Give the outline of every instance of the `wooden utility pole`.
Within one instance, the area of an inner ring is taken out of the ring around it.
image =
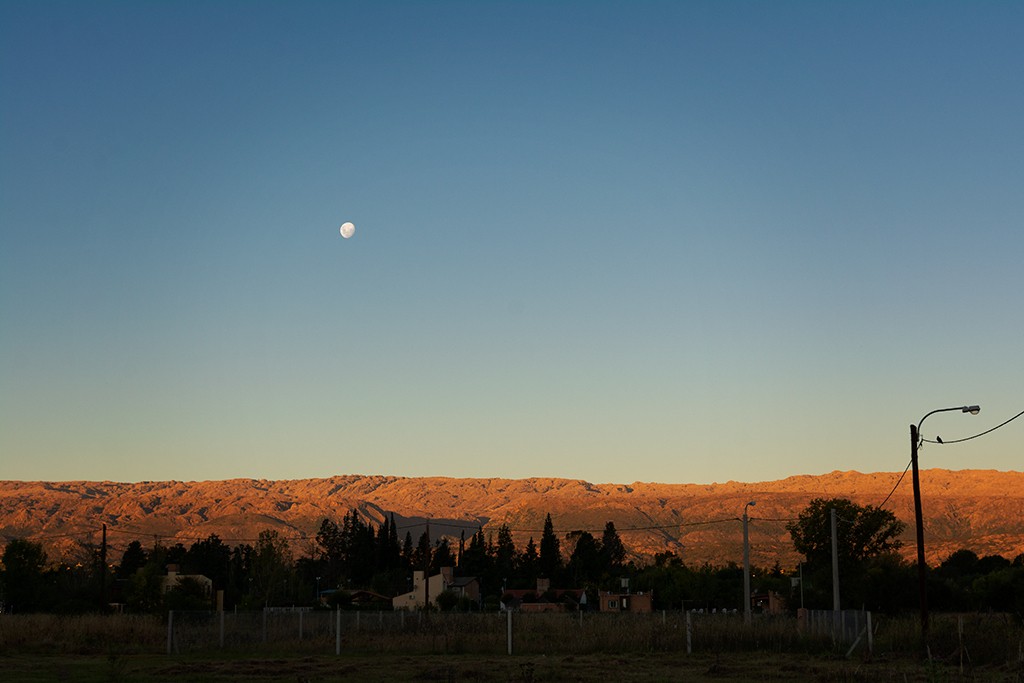
[[[919,440],[918,427],[912,424],[910,428],[911,440],[911,460],[915,515],[920,611],[922,640],[926,645],[929,627],[929,620],[927,598],[927,578],[924,541],[923,536],[923,520],[918,463],[918,444]]]
[[[840,610],[839,570],[838,563],[838,544],[837,521],[837,511],[834,506],[831,510],[831,533],[832,555],[832,572],[833,594],[833,609],[837,614]]]
[[[100,556],[100,610],[106,611],[108,603],[107,596],[107,526],[104,522],[102,525],[102,536]]]
[[[424,603],[424,611],[429,611],[429,586],[431,555],[429,525],[429,519],[427,519],[425,523],[425,531],[427,539],[427,547],[424,560],[424,594],[425,598]]]

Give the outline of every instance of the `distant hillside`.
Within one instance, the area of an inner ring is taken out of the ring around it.
[[[431,535],[470,536],[480,524],[488,531],[507,523],[521,549],[531,535],[538,541],[545,516],[549,512],[559,535],[579,528],[600,532],[612,520],[630,552],[641,560],[667,550],[678,552],[688,564],[740,562],[742,555],[742,534],[739,519],[745,502],[755,499],[750,530],[752,562],[760,566],[794,566],[797,560],[785,527],[815,497],[846,497],[860,504],[881,504],[899,478],[899,473],[834,472],[818,476],[796,476],[773,482],[709,484],[593,484],[579,480],[534,478],[518,480],[490,479],[414,478],[351,475],[319,479],[274,481],[242,479],[198,482],[0,482],[0,532],[6,539],[21,537],[42,541],[53,558],[81,554],[81,543],[99,544],[101,524],[106,524],[114,559],[129,541],[139,539],[148,548],[157,537],[164,543],[189,543],[215,533],[229,545],[254,541],[261,530],[274,529],[291,539],[294,552],[309,553],[314,534],[325,517],[337,520],[356,507],[366,519],[379,522],[393,512],[402,537],[407,531],[417,540],[429,518]],[[961,548],[1013,558],[1024,551],[1024,472],[926,470],[921,474],[928,560],[934,564]],[[907,524],[905,556],[914,555],[913,502],[909,474],[885,505]]]

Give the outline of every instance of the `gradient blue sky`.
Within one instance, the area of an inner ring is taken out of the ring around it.
[[[951,440],[983,431],[1024,409],[1024,225],[1024,4],[1016,2],[414,2],[5,2],[0,13],[0,479],[125,480],[319,477],[345,473],[490,477],[559,476],[603,482],[755,481],[830,470],[901,471],[909,459],[909,425],[934,408],[980,402],[980,416],[933,415],[922,431]],[[925,447],[922,467],[1020,469],[1024,456],[1024,418],[968,444]],[[337,234],[346,219],[358,227],[350,241]]]

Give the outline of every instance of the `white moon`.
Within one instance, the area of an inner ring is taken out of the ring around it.
[[[343,238],[347,239],[353,236],[355,231],[355,225],[351,222],[344,222],[340,227],[340,233]]]

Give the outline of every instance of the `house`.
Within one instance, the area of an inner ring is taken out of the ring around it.
[[[552,589],[548,578],[538,578],[536,589],[512,589],[504,591],[501,600],[501,610],[506,611],[539,612],[556,612],[586,609],[587,603],[587,597],[584,589]]]
[[[192,580],[202,586],[203,590],[203,595],[208,598],[212,595],[213,583],[211,579],[201,574],[181,574],[179,565],[174,564],[170,564],[166,566],[167,575],[162,578],[161,592],[166,593],[175,588],[184,580]]]
[[[653,611],[653,592],[639,593],[615,593],[602,590],[599,594],[599,608],[601,612],[618,612],[649,613]]]
[[[761,592],[755,591],[751,597],[753,611],[768,614],[783,614],[787,612],[788,606],[786,599],[777,592],[769,590]]]
[[[394,609],[420,609],[426,604],[435,604],[437,596],[446,591],[452,592],[460,598],[467,598],[476,602],[480,600],[480,591],[479,580],[475,577],[455,577],[453,567],[442,567],[440,573],[425,579],[425,571],[413,571],[413,585],[411,591],[393,598],[392,603]]]
[[[375,592],[367,590],[353,590],[350,594],[351,605],[358,609],[382,609],[391,604],[391,598]]]

